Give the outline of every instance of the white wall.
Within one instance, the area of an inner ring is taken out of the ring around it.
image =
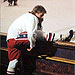
[[[3,3],[1,3],[1,10],[0,14],[1,12],[1,18],[0,16],[1,21],[0,26],[1,24],[1,32],[7,32],[8,29],[11,24],[15,19],[16,18],[21,15],[27,12],[28,11],[32,10],[32,9],[35,5],[40,4],[44,6],[46,8],[47,12],[47,13],[44,17],[44,23],[43,21],[44,28],[43,26],[44,31],[49,32],[47,31],[53,32],[60,33],[58,34],[62,33],[66,33],[71,29],[75,30],[75,0],[18,0],[18,6],[13,7],[15,6],[8,7],[8,3],[7,2]]]

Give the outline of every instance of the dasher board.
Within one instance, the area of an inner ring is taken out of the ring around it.
[[[3,36],[7,36],[7,33],[1,32],[0,31],[0,35]]]
[[[75,43],[69,42],[64,42],[56,41],[54,44],[55,47],[60,48],[72,50],[75,50]]]
[[[60,62],[67,63],[75,65],[75,60],[72,60],[64,58],[53,56],[54,57],[49,57],[46,55],[42,55],[37,57],[41,59],[44,57],[46,57],[43,59],[50,60],[56,61]],[[1,51],[6,51],[7,53],[8,49],[6,48],[0,48]]]
[[[70,46],[74,46],[75,48],[75,43],[69,42],[63,42],[57,41],[54,43],[56,43],[60,45]]]
[[[75,60],[72,60],[64,58],[54,56],[52,57],[45,57],[46,60],[50,60],[62,62],[71,64],[75,65]],[[44,57],[41,56],[39,56],[37,57],[42,59]],[[43,56],[44,56],[44,55],[43,54]]]
[[[67,46],[70,47],[68,46],[74,47],[75,50],[75,43],[69,42],[67,42],[55,41],[54,45],[57,45],[55,46],[60,45],[57,47],[61,46],[65,46],[63,47]],[[8,33],[1,32],[0,31],[0,36],[5,36],[6,38],[7,34]],[[6,39],[2,39],[0,40],[4,40]]]

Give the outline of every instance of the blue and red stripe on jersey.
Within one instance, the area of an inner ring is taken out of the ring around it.
[[[55,32],[54,34],[49,32],[48,34],[47,32],[46,39],[48,41],[53,41],[55,36]]]
[[[28,40],[28,36],[27,32],[22,32],[17,36],[16,40]]]

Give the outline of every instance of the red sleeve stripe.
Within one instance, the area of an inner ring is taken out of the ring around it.
[[[49,33],[49,36],[48,41],[51,41],[52,35],[52,33]]]
[[[48,38],[48,33],[46,36],[46,41]]]

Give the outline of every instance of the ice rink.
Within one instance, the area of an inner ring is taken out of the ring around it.
[[[75,32],[75,0],[18,0],[17,4],[19,5],[17,6],[8,6],[8,2],[6,2],[8,1],[4,2],[1,0],[0,0],[1,4],[1,10],[0,15],[1,13],[0,19],[1,23],[0,24],[1,28],[1,32],[5,32],[7,33],[9,27],[14,20],[21,15],[27,12],[32,10],[33,7],[37,5],[41,5],[45,7],[47,11],[47,14],[44,16],[43,29],[45,32],[53,32],[61,34],[62,32],[62,34],[66,33],[71,29],[73,29]]]

